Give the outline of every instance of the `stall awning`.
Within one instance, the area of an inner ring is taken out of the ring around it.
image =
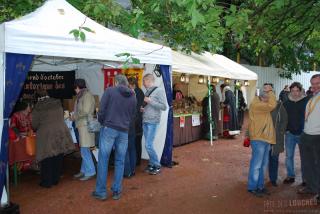
[[[121,33],[106,28],[83,14],[71,5],[66,0],[48,0],[39,8],[33,12],[27,15],[12,21],[6,22],[0,25],[0,51],[6,52],[26,54],[54,56],[115,61],[120,61],[125,60],[114,56],[120,53],[129,53],[140,59],[142,63],[172,65],[171,49],[167,47],[133,38]],[[77,29],[81,26],[90,28],[94,33],[86,32],[86,42],[75,41],[74,36],[68,33],[73,29]]]
[[[214,76],[233,79],[242,80],[257,80],[258,77],[256,73],[233,61],[224,56],[217,54],[213,54],[206,52],[200,55],[195,53],[191,53],[190,55],[174,51],[173,51],[172,55],[173,61],[172,70],[175,72],[192,74],[199,75]]]
[[[172,58],[173,62],[172,67],[172,71],[180,73],[184,73],[197,75],[214,76],[226,78],[231,78],[231,76],[228,71],[219,65],[211,66],[206,63],[199,60],[195,57],[196,54],[189,55],[175,51],[172,51]]]

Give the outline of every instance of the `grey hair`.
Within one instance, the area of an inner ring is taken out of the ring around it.
[[[115,80],[117,84],[126,86],[130,85],[128,83],[128,81],[125,75],[121,74],[119,74],[115,76]]]
[[[155,76],[154,78],[153,74],[149,73],[147,74],[142,78],[144,79],[148,79],[154,82],[155,82]]]
[[[267,92],[263,91],[261,91],[259,95],[259,97],[264,98],[268,98],[269,96],[269,94]]]

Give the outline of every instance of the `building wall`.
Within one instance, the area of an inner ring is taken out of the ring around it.
[[[273,83],[276,94],[278,96],[281,91],[284,87],[285,85],[289,85],[294,82],[296,81],[301,83],[305,89],[307,91],[310,85],[310,78],[315,74],[319,74],[320,72],[313,72],[307,73],[303,72],[303,73],[297,75],[293,75],[291,81],[290,79],[282,78],[278,75],[279,68],[265,67],[253,66],[247,65],[243,65],[254,72],[258,74],[257,88],[259,89],[262,88],[263,84],[267,82]]]

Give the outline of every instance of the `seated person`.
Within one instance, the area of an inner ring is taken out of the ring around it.
[[[30,104],[26,102],[23,101],[16,104],[15,110],[12,116],[11,117],[10,123],[10,127],[15,133],[18,137],[22,136],[26,136],[28,133],[28,132],[32,131],[31,122],[31,111],[32,109]]]

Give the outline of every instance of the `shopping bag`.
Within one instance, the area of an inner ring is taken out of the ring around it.
[[[35,136],[33,135],[29,135],[28,137],[27,135],[25,139],[26,143],[26,153],[31,156],[34,156],[36,153],[36,147]]]
[[[250,147],[250,138],[249,137],[245,137],[243,142],[243,146],[246,147]]]
[[[98,132],[100,131],[101,125],[97,119],[90,119],[92,120],[88,120],[87,127],[89,132],[93,133]]]

